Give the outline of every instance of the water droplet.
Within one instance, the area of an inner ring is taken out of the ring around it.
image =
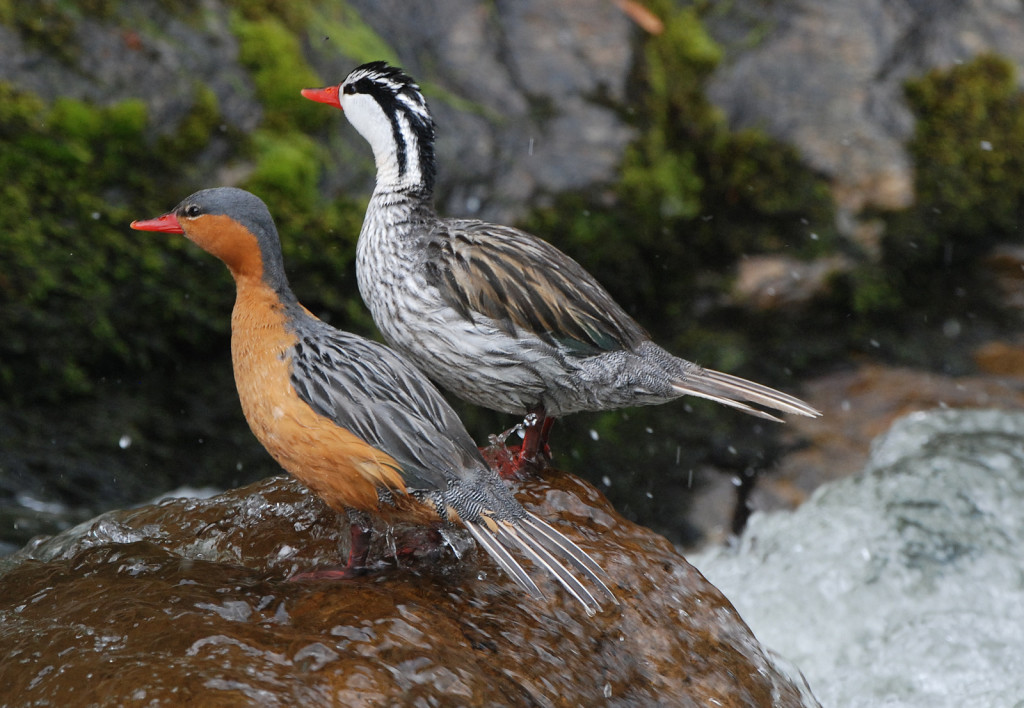
[[[980,148],[984,151],[993,151],[993,146],[991,142],[983,139],[980,143]]]
[[[602,479],[602,484],[607,487],[611,487],[611,481],[609,477],[607,476],[603,476]]]
[[[125,449],[129,448],[132,444],[132,439],[130,435],[125,434],[120,437],[118,444],[121,449]]]
[[[598,441],[599,439],[599,435],[597,431],[593,429],[592,428],[589,432],[590,436],[593,441]]]

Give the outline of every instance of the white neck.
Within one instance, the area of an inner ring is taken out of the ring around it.
[[[377,169],[377,176],[375,193],[405,191],[422,187],[424,183],[423,167],[420,163],[420,147],[418,139],[404,112],[398,112],[395,117],[398,124],[397,136],[391,117],[386,114],[376,100],[366,95],[356,94],[343,97],[343,111],[350,122],[371,146]]]

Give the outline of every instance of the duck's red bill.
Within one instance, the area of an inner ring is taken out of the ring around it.
[[[174,233],[185,233],[174,213],[168,213],[159,217],[145,220],[136,220],[130,223],[131,229],[146,231]]]
[[[300,92],[302,96],[310,100],[330,105],[341,108],[339,90],[339,86],[336,85],[331,87],[302,89]]]

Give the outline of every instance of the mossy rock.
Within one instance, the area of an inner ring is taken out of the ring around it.
[[[930,243],[920,245],[927,249],[936,248],[945,234],[963,235],[961,247],[971,247],[974,254],[982,252],[991,244],[1005,239],[1020,240],[1020,224],[1024,209],[1024,93],[1019,89],[1015,67],[1009,60],[987,53],[946,71],[934,70],[925,77],[907,82],[907,98],[918,119],[909,148],[915,163],[917,197],[923,211],[935,215],[928,221],[939,229]]]
[[[878,272],[865,269],[853,276],[854,310],[869,319],[898,317],[910,310],[939,321],[944,315],[969,313],[973,317],[999,318],[999,304],[989,278],[980,267],[980,259],[995,243],[1022,242],[1020,224],[1024,215],[1024,93],[1018,88],[1014,66],[1007,60],[987,53],[967,63],[944,70],[935,70],[906,84],[907,99],[918,120],[908,149],[914,160],[917,198],[914,206],[903,211],[884,214],[886,228]]]

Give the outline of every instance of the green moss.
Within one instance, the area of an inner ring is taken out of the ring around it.
[[[83,16],[87,16],[96,19],[108,19],[113,16],[114,10],[116,6],[116,0],[77,0],[75,3]]]
[[[299,41],[283,22],[274,16],[258,20],[250,20],[237,13],[233,16],[232,28],[239,41],[240,62],[251,72],[264,113],[263,126],[271,130],[312,132],[327,124],[330,115],[314,104],[297,98],[301,88],[321,85],[322,81],[305,60]]]
[[[310,34],[313,39],[324,40],[313,45],[319,49],[341,54],[352,58],[359,64],[379,60],[383,60],[396,65],[400,64],[397,52],[371,27],[362,19],[357,10],[353,8],[345,1],[319,5],[312,18],[310,25]]]
[[[45,111],[45,105],[42,100],[33,94],[18,91],[8,83],[0,82],[0,137],[5,139],[22,134],[31,129],[35,123]]]
[[[864,263],[846,278],[845,286],[849,289],[846,298],[850,304],[850,310],[858,316],[858,327],[863,329],[865,321],[870,322],[881,314],[887,317],[895,315],[903,308],[904,300],[900,293],[905,287],[903,280],[897,273],[888,272],[877,263]]]
[[[253,148],[258,157],[256,168],[247,180],[246,187],[261,194],[269,202],[280,203],[279,214],[291,218],[314,209],[318,200],[317,184],[321,173],[321,165],[316,144],[308,136],[292,134],[280,135],[270,131],[259,131],[253,135]]]
[[[621,186],[626,198],[667,218],[694,218],[701,210],[701,192],[705,184],[698,168],[697,141],[715,129],[715,118],[702,94],[703,81],[720,59],[718,48],[706,33],[695,12],[689,9],[668,14],[663,35],[649,40],[645,49],[645,80],[643,106],[644,135],[628,152],[623,166]]]
[[[57,0],[37,0],[33,2],[13,2],[0,7],[0,21],[14,28],[26,43],[42,50],[68,64],[72,64],[78,57],[78,47],[74,39],[76,24],[76,17],[65,5]]]
[[[907,100],[917,117],[914,135],[908,146],[915,168],[916,203],[911,209],[884,215],[886,226],[881,264],[892,292],[882,292],[878,277],[862,276],[861,281],[875,284],[869,298],[858,292],[856,302],[864,313],[889,316],[894,310],[911,308],[935,316],[969,309],[976,313],[996,307],[989,280],[979,269],[979,259],[994,243],[1022,241],[1020,224],[1024,213],[1024,94],[1018,88],[1014,68],[1010,61],[991,55],[982,55],[967,63],[947,70],[938,70],[906,83]]]
[[[163,326],[168,316],[204,312],[207,303],[202,296],[177,302],[178,309],[154,302],[156,291],[171,289],[172,281],[189,282],[188,274],[166,266],[165,244],[142,238],[127,228],[130,219],[166,211],[166,192],[181,190],[173,178],[175,161],[188,155],[161,155],[149,141],[146,108],[140,101],[127,101],[103,108],[64,98],[48,107],[35,96],[0,83],[0,181],[5,207],[0,213],[0,260],[6,264],[0,283],[0,329],[8,333],[0,344],[0,380],[17,386],[19,394],[53,399],[66,392],[86,390],[98,372],[146,360],[169,345]],[[195,332],[184,340],[197,343],[206,329],[186,326]]]
[[[177,154],[187,154],[194,149],[194,146],[206,144],[215,130],[223,123],[223,119],[216,94],[208,87],[201,84],[196,84],[192,106],[175,133],[162,136],[159,142],[159,148],[162,153],[170,155]]]
[[[292,32],[298,34],[304,32],[315,13],[311,3],[303,2],[294,2],[294,0],[229,0],[229,5],[237,10],[246,20],[259,22],[273,17]]]
[[[906,88],[908,101],[918,118],[914,136],[908,147],[915,164],[917,197],[925,212],[931,211],[934,215],[927,221],[938,229],[929,242],[917,244],[929,250],[941,246],[947,235],[962,235],[960,248],[970,247],[975,254],[994,242],[1008,238],[1019,239],[1021,214],[1024,209],[1024,94],[1019,90],[1014,67],[1010,61],[991,55],[982,55],[970,62],[945,71],[934,71],[920,79],[908,81]]]
[[[183,240],[130,232],[128,221],[160,214],[193,190],[209,186],[210,154],[248,175],[243,185],[266,199],[279,225],[290,271],[305,302],[317,312],[349,315],[349,325],[367,332],[372,326],[359,304],[351,262],[364,206],[343,200],[327,203],[318,193],[324,158],[306,135],[329,122],[330,114],[297,97],[300,88],[322,83],[306,61],[298,37],[312,20],[312,9],[303,3],[232,1],[232,28],[239,40],[241,62],[250,71],[264,115],[260,130],[249,137],[224,129],[217,95],[207,86],[195,84],[191,109],[173,132],[156,135],[143,101],[124,101],[104,109],[78,100],[60,99],[48,106],[30,93],[0,84],[0,192],[5,204],[0,220],[5,237],[0,244],[0,330],[10,333],[0,344],[0,389],[9,397],[56,399],[70,392],[87,392],[104,372],[126,372],[205,350],[226,335],[231,297],[230,281],[224,269]],[[45,1],[28,14],[22,6],[0,0],[0,20],[11,20],[21,32],[59,39],[81,12],[110,13],[112,3],[90,0],[88,6]],[[175,14],[194,5],[180,0],[163,4]],[[211,277],[224,285],[211,287]]]
[[[705,81],[721,59],[721,51],[705,31],[694,8],[672,11],[667,3],[656,9],[666,19],[664,35],[650,39],[645,49],[643,109],[637,120],[644,133],[627,152],[618,189],[624,202],[646,219],[657,218],[651,233],[661,233],[666,226],[686,239],[690,257],[704,255],[709,266],[724,267],[743,254],[781,250],[808,256],[827,250],[835,244],[834,214],[827,182],[803,165],[795,151],[758,131],[730,132],[719,111],[709,103],[703,93]],[[812,230],[817,238],[807,237]]]
[[[80,50],[74,37],[80,20],[85,17],[102,20],[112,16],[115,4],[113,0],[80,0],[73,2],[58,0],[35,0],[31,2],[17,2],[13,0],[0,0],[0,23],[14,28],[25,42],[70,65],[78,59]]]

